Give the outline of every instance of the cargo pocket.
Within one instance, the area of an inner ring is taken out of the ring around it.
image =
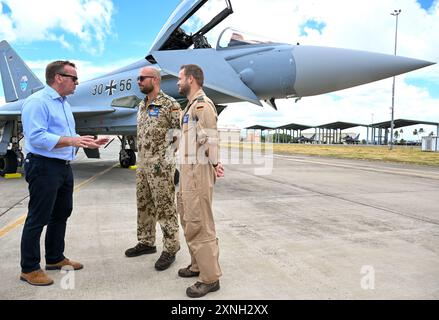
[[[201,207],[200,198],[196,191],[192,191],[186,191],[181,193],[183,202],[184,210],[184,220],[188,222],[195,221],[201,221]]]

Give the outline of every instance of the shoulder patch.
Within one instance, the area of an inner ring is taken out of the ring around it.
[[[201,96],[196,99],[198,102],[205,102],[204,98],[205,97]]]
[[[180,105],[176,102],[175,101],[172,105],[172,111],[180,111],[181,109]]]

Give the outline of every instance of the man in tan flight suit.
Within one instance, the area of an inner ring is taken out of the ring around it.
[[[137,194],[137,229],[138,245],[125,251],[125,256],[132,257],[147,254],[155,253],[156,223],[159,222],[163,235],[163,252],[155,264],[155,268],[160,271],[168,268],[175,260],[175,255],[180,248],[179,241],[179,229],[175,199],[174,173],[176,168],[175,158],[176,142],[180,127],[180,119],[181,107],[177,101],[160,90],[160,71],[151,67],[145,67],[140,70],[140,75],[137,80],[140,91],[146,95],[145,99],[139,105],[137,134],[138,150],[138,167],[136,172]]]
[[[202,90],[204,79],[203,70],[197,65],[183,65],[179,73],[178,89],[180,94],[188,97],[188,103],[183,113],[181,121],[182,131],[182,136],[179,148],[180,160],[180,189],[178,197],[178,210],[180,214],[180,218],[191,257],[191,264],[186,268],[180,269],[178,273],[180,277],[192,277],[199,276],[200,281],[185,290],[187,295],[194,298],[203,296],[210,292],[216,291],[220,289],[219,278],[222,274],[219,264],[219,250],[214,221],[212,207],[213,188],[217,177],[223,176],[223,167],[218,161],[218,145],[217,114],[215,106]]]

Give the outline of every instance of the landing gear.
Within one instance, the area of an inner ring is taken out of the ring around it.
[[[134,166],[136,163],[136,156],[134,151],[130,149],[120,150],[119,158],[120,164],[122,168],[129,168],[130,166]]]
[[[120,152],[119,157],[120,164],[122,168],[129,168],[130,166],[134,166],[136,163],[136,156],[135,151],[137,150],[136,145],[136,141],[135,137],[131,136],[123,136],[122,138],[118,137],[121,141],[121,146],[122,148]]]
[[[21,133],[22,131],[21,125],[16,121],[11,122],[6,122],[3,127],[0,127],[0,145],[3,149],[2,151],[3,155],[0,155],[0,176],[4,176],[7,174],[12,174],[17,172],[17,168],[22,166],[24,161],[24,156],[22,152],[21,153],[20,141],[23,137]]]
[[[6,154],[7,155],[0,156],[0,175],[3,176],[6,174],[16,173],[19,165],[19,161],[17,155],[14,151],[10,150],[8,150]]]

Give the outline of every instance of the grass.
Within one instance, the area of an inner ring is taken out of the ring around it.
[[[272,144],[273,152],[277,154],[295,154],[308,155],[346,159],[354,159],[374,161],[380,161],[421,165],[435,166],[439,167],[439,152],[422,152],[420,147],[394,146],[394,150],[389,150],[388,146],[372,146],[350,145],[329,145],[307,144]],[[271,145],[244,143],[231,143],[229,144],[222,144],[221,147],[247,149],[257,148],[268,151]]]

